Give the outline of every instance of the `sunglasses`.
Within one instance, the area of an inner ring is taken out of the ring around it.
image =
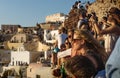
[[[69,35],[68,38],[71,38],[73,36]]]
[[[73,39],[72,42],[77,42],[81,40],[82,39]]]
[[[65,44],[69,44],[67,41]]]

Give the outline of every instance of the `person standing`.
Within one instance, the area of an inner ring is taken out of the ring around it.
[[[68,36],[66,33],[66,31],[64,27],[59,27],[58,32],[58,36],[56,38],[55,47],[59,47],[57,48],[61,49],[60,47],[63,43],[64,45],[65,40]]]
[[[86,18],[85,19],[86,15],[86,14],[82,12],[80,12],[79,15],[79,20],[77,24],[77,28],[80,29],[81,29],[81,28],[83,24],[83,23],[87,23],[88,22]]]
[[[54,51],[53,51],[51,60],[52,64],[52,68],[56,67],[57,63],[57,52],[60,51],[61,47],[61,45],[65,43],[65,39],[68,37],[66,33],[65,34],[66,31],[64,27],[59,27],[58,30],[58,34],[56,38],[56,41],[54,45]],[[56,50],[57,50],[57,51],[56,52]]]

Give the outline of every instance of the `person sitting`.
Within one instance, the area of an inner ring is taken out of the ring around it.
[[[94,52],[94,53],[98,54],[99,57],[102,58],[103,63],[105,64],[108,57],[106,52],[105,51],[104,47],[100,45],[100,44],[93,36],[90,32],[90,31],[84,29],[80,30],[81,29],[77,29],[74,31],[74,35],[72,44],[71,53],[71,57],[73,57],[77,55],[86,55],[84,54],[90,51]]]
[[[117,23],[117,25],[113,27],[115,27],[117,28],[113,28],[111,29],[112,33],[116,33],[119,37],[112,52],[110,55],[110,57],[109,57],[105,66],[106,72],[106,77],[109,78],[120,78],[120,63],[119,62],[120,58],[120,54],[119,56],[120,52],[120,9],[116,8],[117,7],[112,7],[109,11],[111,17],[113,17],[113,21],[116,21]]]
[[[99,43],[96,39],[95,40],[93,36],[88,30],[82,29],[83,30],[78,29],[77,28],[74,32],[72,44],[71,53],[71,57],[70,57],[63,62],[65,62],[72,59],[68,59],[71,58],[75,57],[79,55],[80,55],[88,57],[90,60],[93,60],[93,64],[94,62],[96,72],[94,73],[98,74],[96,73],[104,69],[105,64],[107,59],[107,55],[104,49]],[[73,66],[71,65],[71,69],[73,70],[75,69],[72,69]]]
[[[64,67],[66,72],[68,76],[68,78],[90,78],[94,76],[96,72],[96,69],[93,63],[88,57],[80,55],[77,55],[73,57],[68,60],[64,63]]]

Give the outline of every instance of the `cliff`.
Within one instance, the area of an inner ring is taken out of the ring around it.
[[[96,12],[97,17],[98,16],[100,22],[102,17],[107,15],[109,10],[111,7],[115,7],[120,8],[120,0],[96,0],[94,3],[91,3],[93,4],[88,7],[88,13],[91,13],[92,11]]]
[[[120,0],[97,0],[94,2],[90,4],[92,5],[89,5],[87,11],[89,15],[91,12],[95,12],[98,17],[98,19],[100,22],[102,17],[107,15],[109,10],[111,7],[115,7],[120,8]],[[77,23],[79,19],[78,15],[79,17],[79,12],[84,10],[79,10],[75,8],[72,9],[71,8],[69,14],[68,12],[68,17],[65,21],[65,26],[67,29],[70,28],[76,28]],[[84,11],[85,13],[85,10]]]

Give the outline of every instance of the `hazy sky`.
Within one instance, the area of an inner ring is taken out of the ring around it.
[[[37,22],[40,23],[45,22],[45,18],[48,14],[49,15],[57,13],[63,13],[68,14],[72,5],[74,4],[76,0],[0,0],[0,27],[2,23],[3,24],[18,24],[22,26],[35,26]],[[81,0],[82,2],[87,1],[89,0]],[[90,1],[95,1],[93,0],[92,0]]]

